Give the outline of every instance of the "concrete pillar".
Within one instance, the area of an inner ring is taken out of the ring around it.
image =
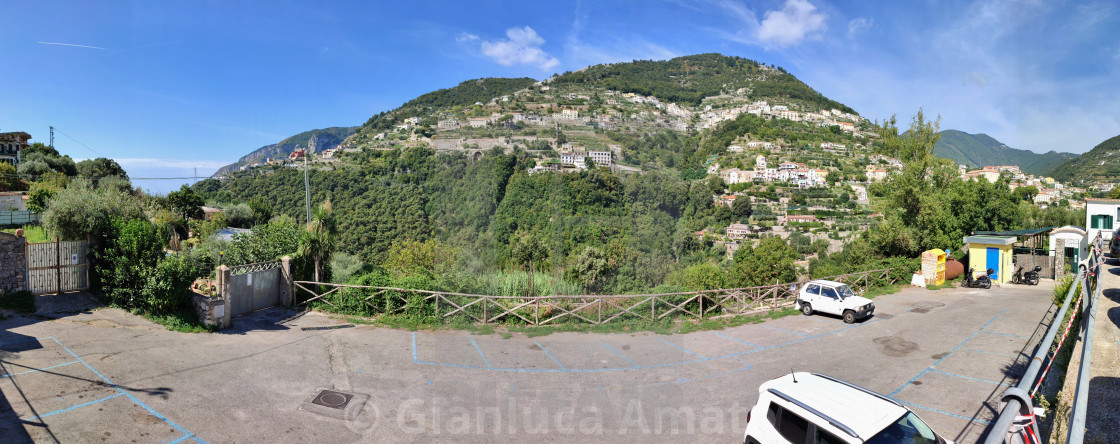
[[[221,322],[224,327],[228,327],[232,325],[231,316],[233,305],[231,299],[231,274],[228,266],[222,265],[217,268],[216,272],[219,291],[224,302],[225,309],[223,318]]]
[[[280,276],[281,280],[280,287],[281,296],[280,299],[285,307],[291,307],[295,302],[294,293],[295,295],[293,281],[291,273],[291,266],[292,258],[289,256],[284,256],[281,260],[281,271]]]

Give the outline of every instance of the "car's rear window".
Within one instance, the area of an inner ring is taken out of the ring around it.
[[[807,292],[811,294],[820,294],[820,288],[818,285],[814,284],[810,284],[807,288]]]

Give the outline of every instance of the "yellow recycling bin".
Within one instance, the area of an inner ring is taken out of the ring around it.
[[[922,253],[922,273],[927,285],[939,285],[945,283],[945,271],[946,253],[940,249],[932,249]]]

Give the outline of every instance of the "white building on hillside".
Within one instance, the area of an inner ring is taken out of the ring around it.
[[[1086,216],[1087,238],[1090,243],[1094,240],[1099,233],[1106,243],[1112,238],[1112,233],[1116,226],[1117,219],[1120,219],[1120,199],[1092,198],[1085,199],[1086,207]]]

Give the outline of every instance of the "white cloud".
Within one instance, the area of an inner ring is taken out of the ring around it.
[[[456,37],[456,41],[461,43],[464,42],[468,42],[475,41],[479,40],[479,36],[464,32]]]
[[[559,61],[540,48],[546,42],[531,27],[526,26],[522,28],[511,28],[506,31],[507,39],[492,41],[485,40],[481,42],[481,52],[503,66],[511,66],[515,64],[522,64],[535,66],[542,70],[548,70],[558,65]]]
[[[806,0],[787,0],[781,10],[771,10],[766,12],[757,30],[756,36],[759,41],[768,46],[784,47],[798,44],[806,38],[826,29],[825,21],[826,15],[818,11],[816,7]]]
[[[860,17],[849,21],[847,35],[849,39],[853,38],[858,35],[861,34],[871,28],[874,24],[874,19],[869,19]]]

